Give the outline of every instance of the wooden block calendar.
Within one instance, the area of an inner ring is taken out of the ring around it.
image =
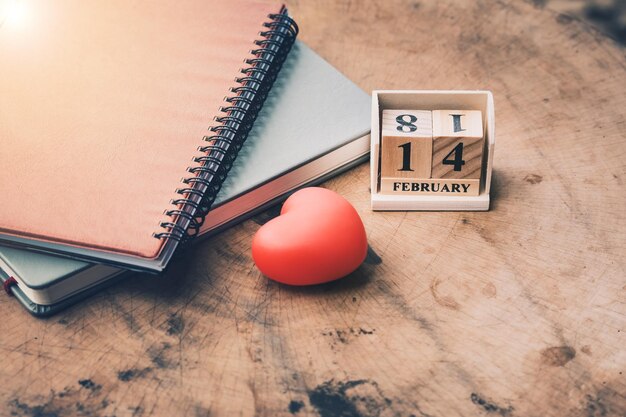
[[[381,180],[380,191],[384,194],[446,194],[452,196],[475,196],[479,194],[479,185],[483,148],[483,127],[481,111],[475,110],[398,110],[382,109],[380,170]]]
[[[372,111],[372,188],[372,209],[377,210],[487,210],[489,206],[489,194],[494,141],[493,99],[490,92],[482,91],[374,91]]]

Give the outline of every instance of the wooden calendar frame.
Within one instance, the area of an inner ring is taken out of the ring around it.
[[[484,211],[489,210],[491,181],[494,149],[495,145],[495,119],[493,95],[490,91],[482,90],[469,91],[455,90],[374,90],[372,94],[371,147],[371,209],[378,211],[408,211],[412,210],[431,211]],[[443,109],[482,110],[485,135],[482,172],[480,182],[479,196],[398,195],[380,194],[380,155],[382,109],[445,110]]]

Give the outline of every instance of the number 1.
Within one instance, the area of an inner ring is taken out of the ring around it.
[[[398,170],[401,171],[415,171],[410,167],[411,149],[411,144],[412,143],[408,142],[407,143],[397,146],[402,149],[403,156],[402,167]]]

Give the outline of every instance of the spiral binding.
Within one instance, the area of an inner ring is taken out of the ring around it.
[[[228,105],[219,108],[223,115],[214,118],[218,125],[208,128],[214,135],[207,135],[202,139],[209,144],[197,148],[201,155],[192,158],[197,165],[187,168],[191,176],[182,180],[183,186],[175,191],[182,196],[171,201],[174,208],[164,212],[171,219],[158,223],[165,231],[153,234],[158,239],[170,239],[185,243],[198,233],[238,153],[247,137],[260,110],[300,30],[294,20],[288,16],[287,9],[283,6],[279,13],[268,15],[269,21],[262,24],[267,30],[259,32],[260,38],[253,42],[258,48],[249,51],[255,57],[244,60],[247,67],[241,69],[242,76],[235,78],[236,87],[231,88],[230,92],[235,94],[224,99]]]

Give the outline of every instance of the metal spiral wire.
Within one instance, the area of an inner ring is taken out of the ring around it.
[[[298,25],[288,15],[284,6],[280,13],[268,15],[269,21],[262,25],[269,29],[259,32],[260,38],[253,43],[259,47],[249,52],[255,57],[244,60],[247,67],[241,69],[242,77],[234,78],[238,86],[229,89],[235,95],[224,98],[227,105],[218,109],[224,114],[213,119],[219,124],[208,129],[214,134],[203,137],[208,144],[197,149],[202,154],[192,159],[197,165],[188,168],[188,172],[193,175],[181,181],[185,185],[175,191],[181,196],[171,201],[173,208],[164,212],[171,220],[161,222],[159,226],[165,230],[154,234],[155,238],[176,240],[184,244],[198,233],[237,155],[248,135],[259,112],[299,32]]]

